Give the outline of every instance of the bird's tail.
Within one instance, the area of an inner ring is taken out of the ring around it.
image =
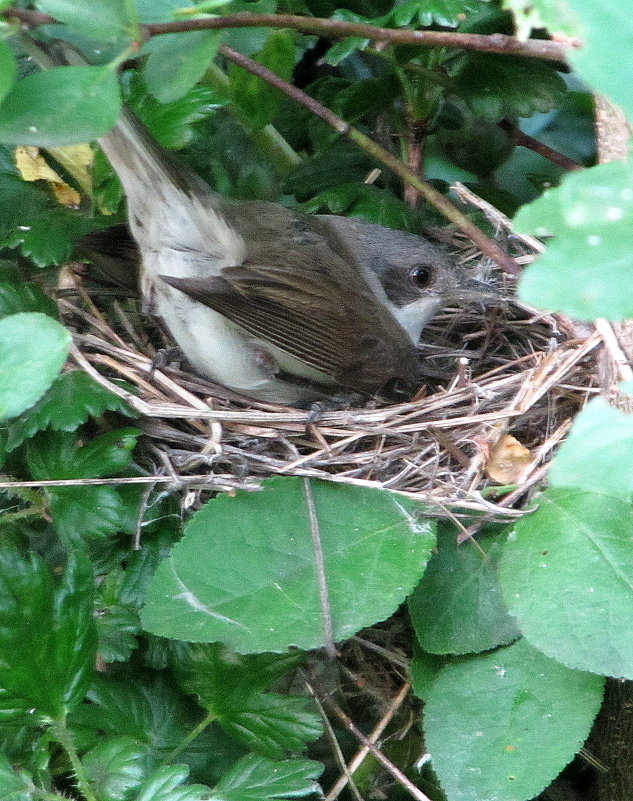
[[[173,197],[174,190],[190,195],[202,192],[209,195],[213,194],[209,188],[198,176],[175,160],[172,155],[158,144],[140,120],[127,108],[123,107],[117,124],[107,133],[98,139],[100,145],[122,184],[130,205],[139,210],[143,208],[149,197]],[[54,40],[44,43],[24,34],[23,43],[27,51],[41,67],[46,69],[56,66],[87,65],[88,61],[75,47],[62,40]]]

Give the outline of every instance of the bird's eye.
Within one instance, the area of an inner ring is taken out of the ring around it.
[[[409,272],[409,278],[416,287],[421,289],[428,288],[433,283],[435,276],[435,271],[431,265],[420,264],[413,267]]]

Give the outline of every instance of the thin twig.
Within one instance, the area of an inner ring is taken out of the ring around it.
[[[563,169],[567,171],[574,171],[583,170],[584,166],[536,139],[526,134],[517,126],[506,120],[498,124],[500,128],[509,133],[512,138],[515,145],[524,147],[542,156]]]
[[[620,346],[612,326],[606,319],[599,318],[595,320],[595,326],[597,331],[601,337],[613,363],[617,366],[621,381],[630,381],[633,377],[633,371],[627,358]]]
[[[376,726],[368,736],[368,740],[375,745],[378,741],[381,735],[400,707],[408,695],[410,689],[410,685],[407,681],[402,687],[398,693],[389,704],[385,712]],[[370,748],[364,744],[349,763],[344,773],[337,781],[326,795],[323,801],[334,801],[342,791],[348,782],[348,776],[352,776],[359,767],[370,752]]]
[[[148,482],[147,485],[143,491],[139,504],[136,520],[135,532],[133,546],[133,550],[138,551],[141,549],[142,528],[143,527],[144,517],[149,504],[149,498],[156,485],[156,481]]]
[[[8,480],[0,481],[0,489],[44,488],[55,487],[63,488],[77,486],[96,486],[156,484],[161,483],[174,484],[174,478],[170,476],[133,476],[131,477],[119,477],[84,479],[32,480],[27,481],[15,480]],[[215,489],[219,488],[257,490],[261,489],[259,481],[255,480],[250,483],[231,474],[209,474],[179,476],[177,481],[185,485],[200,484]]]
[[[343,786],[349,784],[350,790],[356,801],[363,801],[361,794],[357,787],[352,774],[353,772],[347,765],[342,751],[331,723],[319,698],[313,693],[311,693],[313,701],[316,705],[323,723],[324,731],[326,737],[332,749],[335,760],[342,770],[345,783]],[[310,684],[304,679],[307,687],[310,688]]]
[[[191,31],[254,27],[284,28],[336,39],[348,37],[359,37],[378,42],[415,45],[426,47],[447,47],[565,62],[570,49],[581,46],[580,40],[570,38],[564,41],[530,39],[525,41],[503,34],[478,34],[443,31],[424,31],[378,27],[370,24],[315,17],[309,17],[287,14],[257,14],[250,12],[241,12],[236,14],[141,25],[141,33],[146,37]],[[7,19],[16,18],[30,27],[57,23],[55,17],[30,9],[23,9],[11,6],[2,13]]]
[[[418,787],[417,788],[397,766],[393,764],[371,740],[371,739],[358,729],[351,719],[338,705],[329,698],[325,698],[323,702],[326,707],[331,710],[334,714],[343,724],[372,754],[410,795],[417,801],[431,801]],[[315,696],[314,689],[308,683],[308,690]]]
[[[194,19],[163,23],[148,24],[143,27],[144,32],[149,36],[194,30],[200,30],[253,27],[287,28],[331,38],[359,37],[378,42],[415,45],[427,47],[448,47],[509,55],[522,56],[557,61],[566,61],[570,49],[580,47],[580,40],[570,38],[566,42],[546,40],[522,40],[503,34],[478,34],[444,31],[420,31],[379,27],[369,24],[287,14],[255,14],[248,11],[222,17]]]

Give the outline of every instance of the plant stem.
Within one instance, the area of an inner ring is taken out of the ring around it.
[[[272,124],[268,124],[264,128],[256,129],[251,128],[234,106],[229,106],[232,115],[244,129],[254,142],[273,164],[279,175],[283,177],[301,163],[302,159]],[[230,92],[230,81],[227,76],[215,63],[211,63],[205,73],[204,80],[219,92],[228,97]]]
[[[255,14],[251,12],[241,12],[235,14],[210,18],[191,19],[174,22],[147,24],[142,27],[148,36],[193,30],[259,27],[288,28],[316,35],[335,38],[356,37],[394,44],[414,44],[429,47],[452,47],[504,54],[518,55],[558,61],[565,60],[569,47],[579,47],[580,41],[571,39],[566,42],[534,39],[523,41],[511,36],[500,34],[477,34],[446,31],[424,31],[384,28],[365,23],[359,23],[315,17],[306,17],[289,14]]]
[[[163,761],[163,764],[167,764],[172,763],[175,758],[213,722],[215,721],[216,717],[214,713],[209,712],[204,719],[192,729],[183,739],[176,748],[173,749]]]
[[[531,150],[549,160],[566,171],[583,170],[584,166],[554,149],[521,131],[516,125],[504,120],[498,124],[500,128],[509,133],[517,146],[521,146]]]
[[[135,0],[123,0],[125,10],[129,23],[129,32],[133,40],[138,41],[142,38],[142,32],[138,12],[136,5]]]
[[[77,788],[86,801],[98,801],[97,797],[93,792],[83,765],[74,744],[71,734],[66,725],[66,717],[54,723],[52,730],[57,741],[62,747],[67,755],[73,771],[77,784]]]
[[[516,55],[556,61],[565,61],[570,48],[577,48],[581,44],[579,40],[570,38],[564,41],[530,39],[525,41],[503,34],[479,34],[444,31],[426,31],[384,28],[365,23],[356,23],[340,20],[284,14],[257,14],[250,12],[242,12],[231,15],[182,20],[171,22],[140,25],[141,32],[147,37],[187,31],[253,27],[285,28],[330,38],[360,37],[374,41],[395,44],[410,44],[428,47],[451,47],[510,55]],[[55,23],[55,18],[34,10],[11,7],[2,12],[6,18],[16,18],[31,26]]]

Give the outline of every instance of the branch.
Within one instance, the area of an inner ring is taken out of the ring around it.
[[[287,14],[256,14],[249,11],[229,15],[141,25],[141,30],[145,37],[191,31],[254,27],[264,27],[292,29],[309,34],[338,39],[348,37],[359,37],[382,43],[416,45],[426,47],[446,47],[536,58],[554,61],[566,61],[568,49],[580,47],[579,39],[553,40],[532,39],[523,41],[515,37],[497,33],[488,35],[443,31],[423,31],[377,27],[370,24]],[[32,27],[56,22],[55,18],[34,10],[11,7],[3,11],[6,18],[15,18]]]
[[[483,253],[497,263],[504,272],[517,277],[521,271],[515,260],[502,250],[496,242],[487,236],[438,191],[423,181],[396,157],[336,114],[302,91],[251,59],[226,45],[221,45],[219,51],[224,57],[276,88],[326,122],[339,133],[347,137],[359,147],[393,171],[407,184],[415,188],[421,196],[471,239]],[[36,12],[11,7],[4,13],[18,18],[29,25],[48,24],[55,21],[52,17]],[[248,15],[249,20],[261,20],[271,16],[277,19],[305,19],[289,15]],[[216,18],[209,21],[216,23],[242,15],[235,15],[231,18]],[[210,20],[190,20],[181,24],[202,22],[206,23]],[[143,26],[146,31],[157,26]],[[370,30],[381,30],[366,26]],[[453,37],[460,34],[446,34]],[[170,28],[166,33],[175,30]],[[321,20],[328,23],[333,21]]]
[[[444,31],[423,31],[377,27],[366,23],[356,23],[340,20],[284,14],[255,14],[251,12],[241,12],[236,14],[213,18],[203,18],[151,24],[141,26],[148,36],[193,30],[257,27],[288,28],[307,33],[331,38],[362,37],[372,41],[396,44],[411,44],[429,47],[452,47],[496,53],[517,55],[559,61],[565,61],[569,47],[579,47],[581,42],[570,39],[564,44],[558,41],[540,40],[522,41],[514,37],[501,34],[484,35]]]
[[[219,52],[225,57],[284,93],[330,125],[339,133],[347,137],[359,147],[384,164],[407,183],[416,188],[422,196],[473,241],[483,253],[492,259],[508,274],[515,276],[520,275],[520,269],[516,261],[503,251],[496,242],[488,237],[452,204],[449,200],[427,183],[423,181],[396,157],[353,126],[301,90],[281,78],[253,60],[226,45],[220,45]]]
[[[515,125],[506,120],[498,124],[501,129],[509,133],[515,145],[527,148],[549,160],[566,171],[575,171],[584,169],[583,165],[564,155],[545,144],[526,134]]]

